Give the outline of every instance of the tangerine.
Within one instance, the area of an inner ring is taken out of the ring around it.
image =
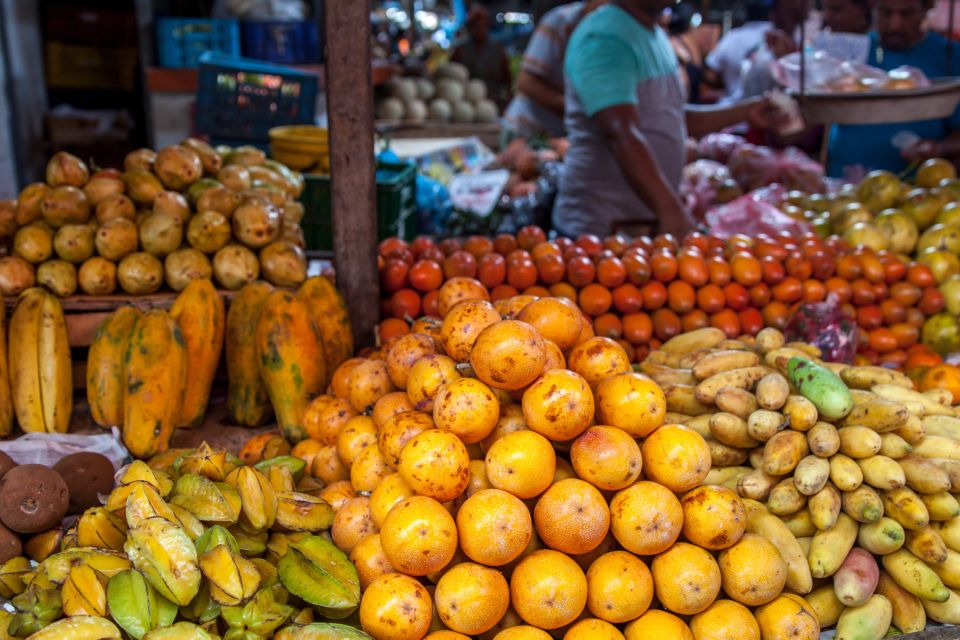
[[[411,496],[397,503],[387,514],[380,532],[383,549],[388,561],[399,571],[410,576],[424,576],[439,570],[450,562],[457,548],[457,529],[452,516],[438,501],[425,496]]]

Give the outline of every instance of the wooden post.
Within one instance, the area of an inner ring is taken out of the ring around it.
[[[378,226],[377,222],[374,147],[373,91],[371,74],[369,2],[337,1],[326,3],[325,11],[327,107],[329,126],[333,242],[337,283],[346,298],[352,320],[355,343],[360,347],[372,345],[379,316],[379,279],[377,265]]]

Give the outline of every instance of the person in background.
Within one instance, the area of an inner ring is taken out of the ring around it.
[[[824,30],[834,33],[864,34],[870,31],[871,25],[871,0],[823,0],[821,4],[821,14]]]
[[[472,78],[478,78],[486,84],[488,97],[502,108],[509,101],[512,81],[508,58],[502,46],[490,39],[490,13],[485,7],[474,5],[470,10],[466,21],[467,35],[466,41],[456,47],[451,57],[452,61],[460,63],[466,66]]]
[[[571,36],[565,56],[565,119],[569,142],[553,212],[553,226],[564,235],[574,236],[587,232],[603,235],[626,226],[657,222],[659,231],[682,235],[697,225],[684,208],[677,192],[685,159],[686,131],[698,137],[745,120],[773,119],[769,105],[762,98],[719,108],[685,107],[677,60],[665,31],[657,25],[661,14],[674,0],[613,0],[584,18]]]
[[[681,77],[686,90],[687,102],[696,104],[713,100],[701,100],[703,77],[704,54],[696,37],[691,23],[695,17],[700,18],[694,7],[688,3],[681,3],[667,9],[664,13],[671,44],[680,64]]]
[[[883,169],[898,173],[904,170],[909,163],[922,161],[932,157],[960,158],[960,108],[951,116],[944,119],[873,125],[836,125],[830,133],[827,174],[831,176],[857,178],[868,170]],[[868,64],[888,71],[903,66],[917,67],[930,79],[960,74],[960,46],[949,46],[945,37],[924,30],[924,20],[932,5],[932,0],[876,0],[874,15],[875,31],[870,34]],[[902,150],[893,144],[893,138],[903,131],[916,140]]]
[[[539,22],[525,50],[520,71],[517,78],[516,92],[503,115],[504,143],[515,137],[531,138],[536,136],[561,137],[565,134],[563,119],[564,102],[563,55],[571,32],[582,16],[586,5],[598,3],[573,2],[555,8],[547,12]]]

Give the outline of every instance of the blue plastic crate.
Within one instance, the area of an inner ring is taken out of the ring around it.
[[[200,57],[206,52],[212,51],[234,56],[240,54],[240,38],[239,21],[231,19],[194,18],[175,18],[158,17],[155,23],[159,65],[166,67],[190,68],[198,66]]]
[[[242,51],[244,56],[254,59],[283,64],[304,64],[321,62],[320,36],[317,22],[313,21],[244,21],[241,26],[242,34]]]
[[[236,57],[208,53],[201,56],[196,107],[196,131],[214,141],[227,140],[263,146],[269,143],[269,130],[274,127],[295,124],[314,124],[318,82],[315,74],[277,65]]]

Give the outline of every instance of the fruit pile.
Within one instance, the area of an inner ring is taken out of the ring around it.
[[[464,241],[446,239],[438,245],[425,236],[408,243],[395,238],[381,242],[382,339],[408,331],[410,323],[421,316],[439,317],[444,283],[456,278],[477,278],[494,301],[518,295],[564,297],[576,302],[598,335],[617,340],[636,363],[643,360],[647,353],[675,335],[707,326],[719,327],[731,338],[744,334],[753,335],[766,326],[784,329],[800,304],[822,302],[832,295],[846,317],[859,324],[859,351],[867,361],[900,367],[911,365],[911,356],[929,356],[929,350],[916,345],[922,341],[942,353],[960,350],[957,316],[960,312],[960,279],[943,280],[938,289],[937,270],[924,263],[907,261],[892,253],[861,247],[851,250],[841,238],[822,239],[811,233],[800,238],[735,236],[725,241],[694,232],[679,242],[670,236],[640,238],[583,236],[574,241],[561,237],[548,242],[542,229],[527,226],[515,236],[504,234],[491,239],[473,235]]]
[[[123,172],[113,169],[90,170],[82,160],[63,151],[51,157],[46,169],[46,181],[25,186],[16,200],[0,201],[0,257],[0,295],[15,295],[35,285],[45,286],[61,298],[79,291],[92,295],[109,295],[118,289],[130,295],[151,294],[165,285],[179,292],[192,280],[213,277],[222,288],[234,290],[261,277],[278,286],[298,286],[306,277],[303,236],[299,224],[305,210],[296,199],[304,188],[303,177],[251,147],[216,148],[193,138],[157,151],[140,149],[126,156]]]
[[[302,416],[308,400],[326,388],[330,373],[354,351],[349,318],[343,298],[329,280],[322,276],[307,279],[296,292],[274,288],[262,280],[244,286],[225,313],[223,301],[209,279],[193,280],[177,297],[169,312],[158,309],[141,312],[132,306],[122,307],[103,321],[89,350],[87,364],[87,397],[93,421],[105,428],[120,426],[124,445],[136,458],[148,458],[166,451],[176,428],[202,425],[222,352],[226,351],[228,382],[228,412],[232,423],[250,427],[265,424],[275,415],[284,432],[294,440],[302,439],[293,416]],[[43,423],[34,425],[33,414],[42,420],[46,406],[24,386],[31,381],[18,365],[11,372],[14,404],[23,431],[67,430],[71,405],[52,414],[63,421],[54,429],[43,429]],[[12,318],[12,330],[34,296],[44,296],[55,304],[57,299],[40,289],[32,289],[21,296]],[[65,372],[70,372],[68,351]]]
[[[776,544],[786,564],[788,588],[803,595],[824,628],[837,624],[837,638],[883,638],[892,625],[905,634],[925,629],[927,619],[943,623],[960,624],[960,510],[954,491],[960,481],[960,421],[949,390],[917,392],[906,375],[879,367],[841,365],[819,361],[817,349],[805,344],[786,344],[780,331],[766,327],[753,339],[730,340],[714,328],[697,331],[696,349],[653,351],[641,367],[664,387],[669,421],[683,424],[700,434],[708,443],[713,467],[704,482],[735,489],[751,510],[763,511],[764,535]],[[831,580],[813,591],[811,578]]]
[[[349,615],[359,603],[360,589],[357,571],[344,554],[322,535],[335,518],[331,506],[317,495],[323,486],[304,474],[304,461],[289,456],[273,458],[253,465],[203,444],[195,450],[173,451],[145,463],[139,460],[120,470],[114,487],[112,464],[108,463],[106,504],[87,507],[66,531],[58,525],[41,534],[44,543],[25,547],[26,556],[4,545],[0,557],[0,596],[11,601],[13,612],[0,607],[0,638],[69,639],[79,638],[169,640],[229,638],[285,640],[364,637],[355,630],[338,624],[313,623],[315,614],[332,619]],[[37,464],[7,469],[0,481],[0,498],[6,499],[10,483],[33,485]],[[16,497],[25,499],[22,487]]]
[[[692,428],[664,423],[668,401],[650,377],[633,372],[626,352],[612,339],[594,336],[578,308],[566,299],[517,297],[489,303],[484,286],[462,278],[446,289],[439,302],[443,321],[418,320],[413,332],[387,340],[379,350],[344,362],[333,374],[329,393],[312,400],[292,436],[302,428],[309,437],[291,449],[326,486],[322,495],[335,510],[331,538],[356,564],[360,583],[359,625],[374,638],[548,638],[547,629],[570,639],[696,637],[700,639],[776,637],[792,628],[797,638],[817,638],[820,630],[813,609],[797,595],[781,593],[787,583],[798,592],[774,543],[763,537],[762,513],[750,511],[733,489],[701,485],[710,471],[711,445]],[[679,335],[663,345],[669,351],[694,341]],[[278,446],[263,435],[251,451]]]

